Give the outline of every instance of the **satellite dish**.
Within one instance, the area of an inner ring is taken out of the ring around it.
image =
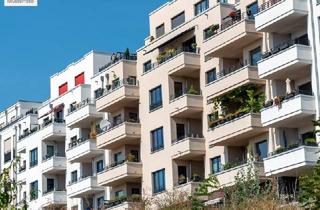
[[[101,129],[105,129],[106,127],[106,129],[110,128],[111,124],[110,121],[109,121],[105,119],[106,120],[102,120],[99,125]]]

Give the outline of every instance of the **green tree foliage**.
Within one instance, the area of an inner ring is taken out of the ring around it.
[[[320,209],[320,159],[319,159],[317,164],[311,173],[307,175],[300,177],[299,200],[302,206],[306,208],[306,209],[315,210]]]

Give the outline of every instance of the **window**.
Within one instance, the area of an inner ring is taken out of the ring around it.
[[[152,61],[150,60],[146,62],[143,64],[143,69],[144,73],[145,73],[151,70],[152,68]]]
[[[118,115],[113,117],[113,123],[115,126],[121,124],[122,123],[121,120],[122,122],[121,118],[121,114]]]
[[[103,207],[104,203],[104,196],[100,196],[102,197],[97,198],[97,204],[98,208]]]
[[[76,206],[72,206],[71,209],[72,210],[78,210],[78,205],[74,205]]]
[[[175,98],[179,97],[183,95],[183,84],[180,82],[176,82],[175,80],[174,85],[174,94]]]
[[[150,99],[150,111],[151,111],[161,106],[162,106],[162,95],[161,86],[159,86],[149,91]]]
[[[83,71],[82,73],[76,76],[75,79],[75,86],[80,85],[85,83],[85,76]]]
[[[259,47],[257,48],[253,49],[255,50],[250,51],[250,62],[251,66],[257,66],[258,61],[262,60],[261,59],[261,48]]]
[[[209,8],[209,1],[207,0],[203,0],[199,2],[200,3],[195,4],[195,16],[196,16],[203,12]]]
[[[163,169],[152,173],[153,181],[153,193],[157,193],[161,192],[165,190],[165,169]]]
[[[97,173],[101,172],[102,170],[103,172],[104,167],[103,160],[99,160],[98,162],[97,160],[96,167]]]
[[[173,29],[177,27],[185,22],[185,12],[183,12],[179,14],[171,19],[171,28]]]
[[[156,28],[156,38],[157,38],[161,36],[165,33],[165,26],[166,25],[162,24]]]
[[[9,139],[5,139],[4,142],[4,161],[5,163],[11,161],[11,138],[7,138]]]
[[[38,151],[36,147],[35,149],[31,150],[30,153],[30,167],[32,167],[38,164]]]
[[[254,3],[248,6],[247,7],[247,14],[249,19],[254,19],[254,14],[257,14],[259,11],[258,4],[259,3],[255,2]]]
[[[77,182],[77,176],[78,178],[77,174],[77,170],[73,171],[71,173],[71,183],[73,183]]]
[[[138,188],[132,188],[131,190],[131,194],[134,195],[140,195],[140,189]]]
[[[139,151],[135,150],[130,150],[130,154],[134,157],[134,160],[132,161],[137,162],[139,161]]]
[[[151,130],[151,134],[152,148],[151,149],[153,152],[161,149],[164,148],[163,137],[163,127],[161,127],[156,129],[152,131]]]
[[[35,182],[30,183],[30,200],[34,200],[38,198],[38,181],[33,181]]]
[[[119,198],[126,196],[124,195],[124,191],[122,190],[120,190],[115,192],[115,197],[116,199]]]
[[[217,156],[219,157],[215,157],[211,159],[211,166],[212,174],[213,174],[217,173],[221,171],[221,156]]]
[[[208,84],[216,80],[216,69],[215,68],[206,72],[206,84]]]
[[[117,163],[121,163],[119,162],[123,161],[122,153],[121,152],[117,152],[119,153],[114,154],[114,162]]]
[[[267,140],[266,140],[256,143],[256,151],[260,159],[266,158],[268,155],[268,147]]]
[[[118,78],[112,81],[112,89],[118,88],[120,85],[120,78]]]
[[[52,145],[47,145],[47,150],[46,159],[50,158],[54,156],[54,146]]]
[[[177,139],[180,140],[185,138],[185,125],[183,124],[176,124],[176,127]]]
[[[54,190],[54,179],[48,178],[47,181],[47,192],[50,192]]]
[[[65,83],[60,86],[59,87],[59,95],[61,95],[68,91],[68,83],[67,82]]]

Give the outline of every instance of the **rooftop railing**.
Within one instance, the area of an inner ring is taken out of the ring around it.
[[[114,64],[120,62],[118,61],[126,60],[130,60],[134,61],[137,60],[137,55],[135,54],[130,54],[129,52],[129,54],[122,52],[116,52],[118,53],[114,53],[111,57],[111,61],[109,62],[105,65],[100,68],[99,67],[99,72],[100,72],[108,68]]]
[[[107,95],[120,88],[126,85],[133,86],[139,86],[139,81],[133,78],[126,78],[124,79],[123,79],[113,83],[112,85],[106,85],[106,87],[104,88],[100,88],[95,91],[95,98],[97,99],[103,96]]]

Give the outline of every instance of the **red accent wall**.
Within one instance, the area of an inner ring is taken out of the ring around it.
[[[86,83],[85,82],[85,76],[83,71],[82,73],[76,76],[75,79],[75,86],[82,84]]]
[[[59,87],[59,95],[61,95],[68,91],[68,83],[67,82],[65,83],[60,86]]]

